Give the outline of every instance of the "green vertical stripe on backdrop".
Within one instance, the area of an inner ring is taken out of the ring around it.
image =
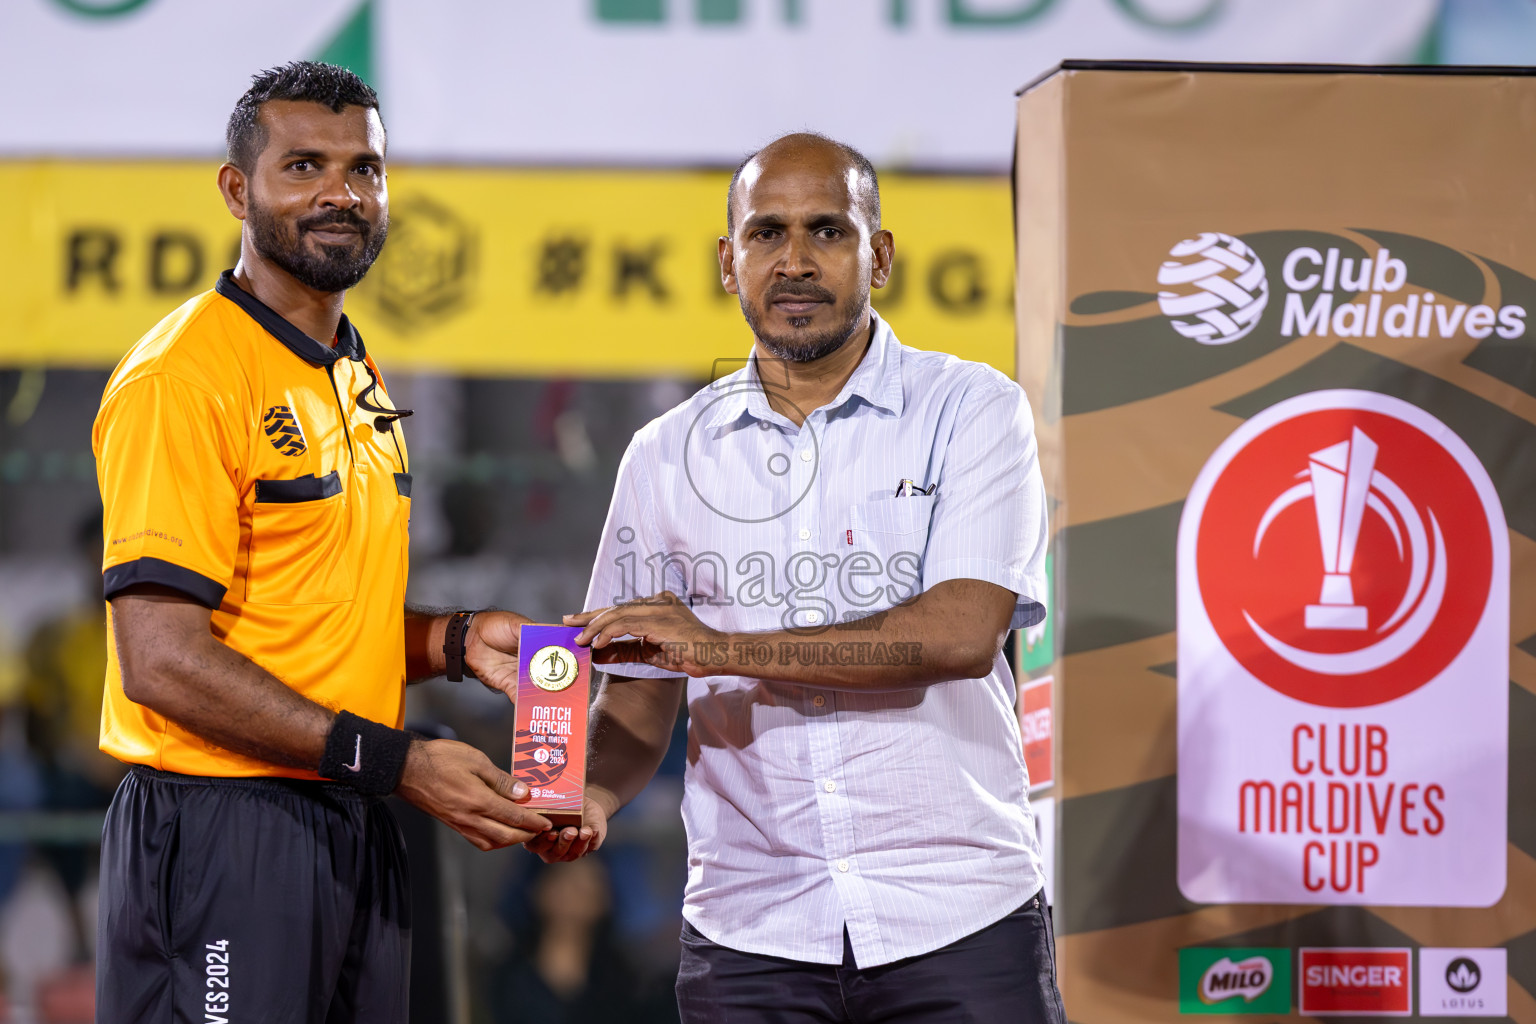
[[[314,59],[346,68],[377,88],[373,64],[373,0],[364,0],[316,55]]]
[[[696,7],[696,18],[701,23],[734,23],[740,21],[742,16],[740,0],[697,0]]]
[[[1408,57],[1407,63],[1422,65],[1434,65],[1442,63],[1441,28],[1445,15],[1443,8],[1436,13],[1426,30],[1421,40]]]
[[[596,11],[599,21],[622,22],[665,22],[666,14],[662,0],[597,0]]]

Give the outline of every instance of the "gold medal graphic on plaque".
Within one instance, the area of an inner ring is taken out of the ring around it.
[[[529,663],[530,682],[544,690],[554,692],[564,690],[575,681],[577,670],[576,659],[568,649],[557,645],[549,645],[538,650]]]

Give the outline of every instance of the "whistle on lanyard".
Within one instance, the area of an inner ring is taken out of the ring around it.
[[[400,408],[386,408],[369,399],[379,386],[379,380],[371,366],[364,360],[364,365],[371,382],[356,399],[357,405],[365,411],[375,413],[374,426],[379,433],[389,433],[393,431],[393,421],[413,415],[413,410]]]

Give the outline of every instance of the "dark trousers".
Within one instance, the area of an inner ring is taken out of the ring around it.
[[[410,950],[408,871],[401,831],[383,803],[336,784],[275,779],[214,779],[176,775],[136,766],[119,786],[103,828],[97,970],[97,1024],[213,1024],[256,1020],[273,1024],[406,1024]]]
[[[1039,893],[1001,921],[933,952],[877,967],[857,969],[845,929],[842,965],[813,964],[732,950],[716,944],[685,922],[677,992],[682,1024],[893,1024],[897,1022],[1001,1024],[1067,1024],[1056,982],[1054,940],[1045,898]]]

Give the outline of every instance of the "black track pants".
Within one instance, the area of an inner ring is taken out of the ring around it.
[[[1043,896],[1038,893],[1007,917],[941,949],[878,967],[858,969],[845,929],[843,965],[812,964],[732,950],[713,942],[685,922],[682,933],[682,956],[676,990],[683,1024],[1067,1024],[1056,981],[1054,936]]]
[[[215,779],[176,775],[135,766],[118,789],[105,822],[102,848],[97,971],[97,1024],[220,1024],[251,1020],[271,1024],[406,1024],[410,948],[410,912],[406,855],[399,827],[383,803],[336,784],[276,779]]]

